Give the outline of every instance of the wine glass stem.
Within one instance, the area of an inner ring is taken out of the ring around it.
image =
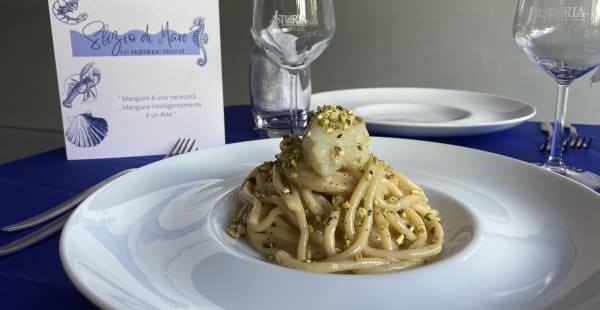
[[[569,84],[559,83],[558,86],[557,98],[553,134],[550,155],[544,166],[558,173],[565,174],[566,170],[562,157],[562,149],[564,134],[564,128],[568,97],[568,88]]]
[[[290,134],[294,135],[300,133],[297,133],[298,129],[298,88],[299,70],[290,70],[291,75],[290,84],[290,105],[289,110],[290,130]]]

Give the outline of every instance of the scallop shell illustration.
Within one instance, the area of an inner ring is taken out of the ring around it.
[[[78,147],[86,148],[95,146],[101,143],[108,133],[108,124],[106,120],[102,118],[95,117],[89,112],[69,117],[69,121],[70,123],[66,131],[66,139]]]

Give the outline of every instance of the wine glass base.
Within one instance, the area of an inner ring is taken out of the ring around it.
[[[273,129],[259,128],[261,129],[256,129],[259,134],[260,138],[279,138],[290,134],[290,130],[288,129]]]
[[[568,166],[563,169],[559,169],[554,167],[550,167],[543,164],[537,164],[540,166],[551,171],[558,173],[576,181],[582,184],[595,190],[600,189],[600,175],[580,168],[572,167]]]

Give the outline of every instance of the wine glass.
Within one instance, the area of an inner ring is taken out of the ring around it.
[[[258,46],[263,49],[269,58],[292,74],[293,78],[289,79],[291,88],[289,114],[290,134],[300,134],[303,129],[298,123],[299,115],[305,111],[298,109],[298,74],[321,54],[327,47],[335,31],[335,20],[333,4],[332,0],[254,0],[252,18],[251,33]]]
[[[523,50],[530,60],[547,72],[555,81],[558,87],[554,125],[550,155],[546,162],[541,166],[578,181],[592,188],[600,188],[600,176],[586,170],[566,166],[562,157],[562,148],[564,137],[564,128],[569,86],[574,80],[584,75],[600,65],[600,0],[519,0],[513,25],[513,35],[517,46]]]

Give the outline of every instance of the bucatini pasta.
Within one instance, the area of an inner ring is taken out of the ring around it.
[[[243,183],[239,192],[241,207],[238,213],[233,216],[228,232],[232,237],[244,236],[256,250],[280,264],[288,267],[315,272],[376,273],[396,271],[414,267],[424,263],[441,252],[444,236],[438,211],[430,207],[424,191],[402,174],[368,152],[369,136],[363,121],[350,110],[332,106],[323,106],[313,113],[310,123],[302,138],[295,136],[285,136],[280,145],[281,153],[276,156],[276,160],[264,163],[253,170]]]

